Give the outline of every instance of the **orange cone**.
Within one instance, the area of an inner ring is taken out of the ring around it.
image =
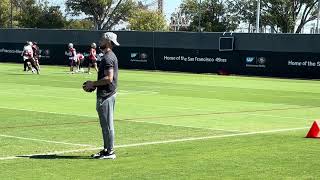
[[[306,137],[307,138],[319,138],[320,136],[320,130],[319,123],[316,121],[314,121],[314,122]]]

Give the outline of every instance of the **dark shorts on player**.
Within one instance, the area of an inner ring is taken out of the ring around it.
[[[76,64],[75,60],[69,60],[69,65],[71,66],[75,66]]]
[[[39,58],[34,58],[34,62],[37,64],[39,64]]]
[[[89,59],[89,64],[93,64],[97,63],[96,59]]]

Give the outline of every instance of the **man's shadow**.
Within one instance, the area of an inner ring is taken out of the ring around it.
[[[85,159],[89,160],[90,159],[94,159],[88,156],[68,156],[52,155],[33,155],[31,156],[18,156],[16,157],[22,158],[37,159],[48,159],[46,160],[52,159],[50,160],[55,159],[76,159],[74,160],[79,159]]]

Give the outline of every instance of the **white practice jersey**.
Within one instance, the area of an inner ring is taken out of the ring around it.
[[[25,45],[22,53],[23,58],[24,62],[25,60],[33,58],[33,53],[32,46],[30,45],[26,45],[26,47]]]

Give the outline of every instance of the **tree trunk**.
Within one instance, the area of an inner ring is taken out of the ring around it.
[[[303,26],[304,28],[304,23],[300,23],[300,24],[297,29],[295,33],[299,34],[300,33],[301,33]]]

